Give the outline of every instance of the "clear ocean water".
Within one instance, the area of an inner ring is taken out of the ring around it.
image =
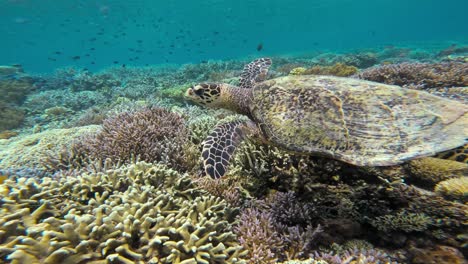
[[[0,5],[0,26],[1,40],[0,59],[3,64],[22,64],[26,70],[37,72],[48,72],[56,68],[70,65],[96,70],[113,64],[144,65],[167,63],[194,63],[212,59],[230,59],[248,56],[261,56],[277,54],[298,54],[316,51],[331,51],[372,48],[393,45],[412,45],[428,47],[468,42],[468,0],[363,0],[359,1],[343,0],[293,0],[289,1],[269,0],[234,1],[213,0],[205,1],[142,1],[105,1],[1,0]]]

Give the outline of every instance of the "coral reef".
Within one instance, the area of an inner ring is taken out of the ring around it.
[[[463,176],[465,177],[455,178],[449,179],[438,183],[435,187],[435,192],[444,196],[450,199],[458,200],[464,203],[468,202],[468,176]]]
[[[292,69],[290,73],[288,74],[295,75],[306,75],[310,74],[319,75],[330,75],[344,77],[350,76],[357,73],[359,69],[354,66],[349,66],[342,63],[337,63],[332,66],[314,66],[310,68],[306,68],[300,67]]]
[[[24,104],[24,106],[28,108],[32,114],[42,114],[46,109],[59,106],[68,108],[77,111],[86,109],[96,105],[100,105],[109,102],[109,98],[102,93],[97,91],[80,91],[74,92],[69,89],[64,89],[62,90],[47,90],[32,94],[28,97]]]
[[[410,250],[413,256],[411,262],[411,263],[416,264],[465,264],[468,262],[459,251],[455,248],[447,246],[438,245],[432,248],[426,248],[424,249],[412,247]]]
[[[468,175],[468,164],[450,160],[441,159],[437,158],[428,157],[426,158],[416,159],[408,162],[405,166],[411,176],[407,178],[411,182],[419,182],[431,186],[431,187],[441,181],[462,176],[464,175]]]
[[[468,63],[452,62],[444,62],[440,63],[407,63],[384,65],[364,70],[356,75],[355,77],[362,79],[384,83],[397,85],[413,89],[443,88],[446,87],[461,87],[468,86]]]
[[[238,243],[236,237],[232,232],[232,222],[230,209],[223,200],[206,195],[192,187],[189,178],[163,166],[141,162],[116,169],[109,169],[106,173],[88,174],[54,180],[47,178],[40,180],[20,178],[6,181],[1,187],[1,192],[4,197],[0,215],[0,259],[17,263],[245,263],[244,257],[247,253]]]
[[[11,103],[16,105],[20,105],[25,99],[27,94],[33,91],[34,87],[33,86],[33,80],[29,78],[23,78],[19,79],[12,79],[0,80],[0,94],[2,94],[1,101]]]
[[[133,112],[125,112],[105,120],[100,131],[96,135],[88,136],[75,144],[76,151],[93,159],[110,159],[116,162],[128,162],[134,157],[138,157],[140,160],[150,162],[159,162],[170,165],[173,168],[183,171],[193,168],[195,163],[198,159],[198,153],[195,153],[196,149],[189,140],[189,132],[182,117],[163,108],[152,107]]]
[[[276,230],[273,218],[267,213],[259,211],[255,209],[251,208],[244,210],[240,217],[240,224],[235,227],[236,234],[238,234],[241,245],[248,249],[249,255],[248,254],[249,263],[276,263],[277,259],[276,255],[280,253],[283,249],[283,243],[281,235]]]
[[[22,170],[29,168],[39,170],[45,170],[43,165],[50,156],[57,156],[65,148],[70,148],[74,141],[76,140],[84,134],[93,133],[100,127],[96,126],[89,126],[87,127],[81,127],[66,129],[54,129],[35,134],[12,138],[4,141],[0,141],[0,169],[9,171]]]
[[[25,110],[21,106],[27,95],[34,89],[33,84],[32,78],[28,78],[24,77],[19,79],[5,79],[0,80],[0,95],[1,93],[0,102],[0,132],[4,130],[8,130],[18,128],[22,123],[24,119]]]
[[[0,131],[8,130],[17,128],[23,123],[24,117],[24,111],[22,108],[0,101]]]
[[[370,220],[371,225],[381,231],[386,232],[400,230],[405,232],[422,231],[426,230],[431,223],[432,222],[431,218],[424,214],[413,213],[409,212],[401,211],[394,214],[391,214],[380,216],[374,219]]]

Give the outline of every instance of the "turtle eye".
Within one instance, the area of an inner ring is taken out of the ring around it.
[[[198,87],[194,87],[196,88],[193,88],[193,90],[195,93],[196,94],[199,96],[202,96],[204,93],[203,89]]]

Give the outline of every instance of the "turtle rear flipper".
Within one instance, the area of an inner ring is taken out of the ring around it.
[[[268,70],[272,63],[271,58],[260,58],[249,63],[249,64],[245,65],[242,73],[240,79],[239,87],[244,88],[251,88],[257,83],[265,80]]]
[[[204,165],[204,169],[206,174],[215,179],[222,177],[226,174],[230,159],[232,156],[236,148],[242,141],[253,133],[258,133],[256,125],[251,121],[234,121],[218,125],[211,133],[202,144],[203,144],[202,154]]]

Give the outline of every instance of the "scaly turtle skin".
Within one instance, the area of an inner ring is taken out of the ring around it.
[[[254,137],[291,151],[329,157],[360,166],[387,166],[399,164],[410,159],[428,156],[464,145],[468,137],[468,106],[462,103],[433,95],[423,91],[412,90],[395,86],[355,79],[329,76],[287,76],[264,81],[271,59],[263,58],[254,61],[244,67],[239,87],[226,84],[200,84],[188,89],[185,95],[194,102],[211,107],[226,108],[248,116],[251,121],[243,122],[238,121],[220,125],[204,140],[202,152],[206,174],[218,179],[226,173],[229,160],[238,144],[247,137]]]

